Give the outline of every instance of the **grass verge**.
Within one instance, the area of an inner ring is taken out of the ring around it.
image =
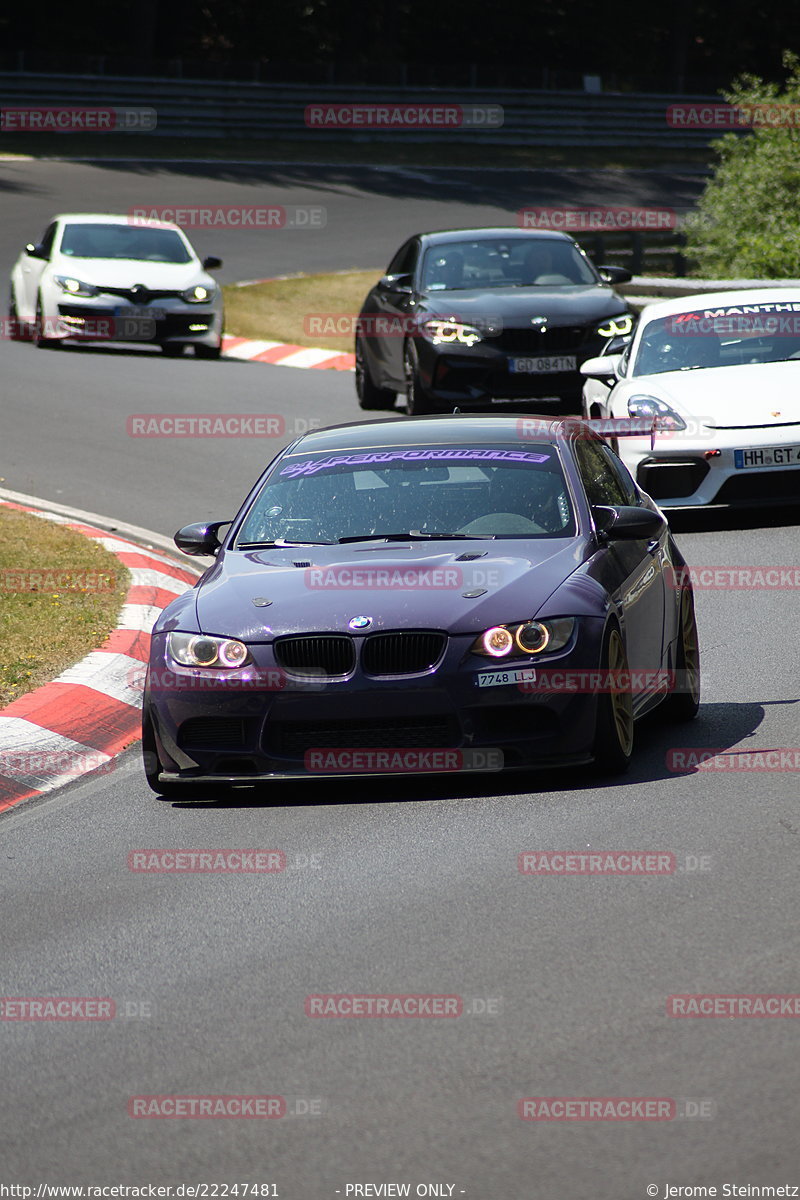
[[[353,353],[353,327],[366,295],[382,273],[382,268],[371,271],[356,271],[328,274],[310,275],[243,286],[224,287],[226,332],[240,337],[269,340],[322,348],[341,353]],[[325,331],[340,327],[324,320],[334,314],[341,318],[342,333],[325,336]]]
[[[53,678],[100,645],[116,625],[129,581],[129,573],[109,551],[81,534],[38,517],[0,506],[0,643],[4,648],[0,669],[0,708]]]

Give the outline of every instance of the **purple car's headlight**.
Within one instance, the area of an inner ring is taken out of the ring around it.
[[[222,669],[235,669],[250,663],[250,655],[247,647],[242,641],[204,635],[178,632],[169,632],[167,642],[168,653],[175,662],[183,666]]]
[[[575,625],[575,618],[569,617],[540,621],[533,620],[521,623],[493,626],[478,637],[471,647],[472,653],[495,658],[504,657],[512,653],[533,655],[541,653],[546,650],[555,651],[562,649],[569,641]]]

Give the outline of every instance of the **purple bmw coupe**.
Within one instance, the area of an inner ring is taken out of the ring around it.
[[[143,753],[149,785],[162,796],[209,799],[229,786],[290,777],[516,769],[594,762],[602,772],[623,772],[632,758],[635,720],[654,709],[675,720],[692,719],[699,704],[699,653],[691,582],[664,516],[590,424],[579,420],[452,415],[379,420],[312,431],[277,453],[234,518],[186,526],[174,538],[185,553],[215,558],[195,587],[167,606],[154,626],[143,706]]]

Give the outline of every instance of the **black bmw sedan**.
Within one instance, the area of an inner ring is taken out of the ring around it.
[[[362,410],[392,410],[398,392],[405,394],[409,414],[461,411],[526,411],[534,398],[537,410],[550,401],[554,412],[579,412],[582,382],[578,367],[588,358],[599,355],[611,339],[629,336],[635,319],[627,303],[610,286],[632,278],[624,268],[605,266],[596,268],[581,247],[564,233],[501,228],[451,230],[413,236],[398,250],[381,279],[369,293],[358,317],[355,344],[357,393]]]

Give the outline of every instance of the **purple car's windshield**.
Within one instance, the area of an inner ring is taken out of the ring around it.
[[[569,492],[559,460],[553,446],[536,444],[518,450],[507,447],[455,447],[395,448],[337,453],[297,454],[281,459],[248,513],[236,539],[236,548],[278,541],[336,543],[343,539],[372,538],[413,533],[422,536],[534,538],[573,537],[576,528]]]
[[[631,373],[636,376],[728,366],[738,366],[800,359],[800,302],[770,303],[759,302],[754,304],[728,305],[707,308],[701,305],[694,309],[650,321],[644,326]]]

